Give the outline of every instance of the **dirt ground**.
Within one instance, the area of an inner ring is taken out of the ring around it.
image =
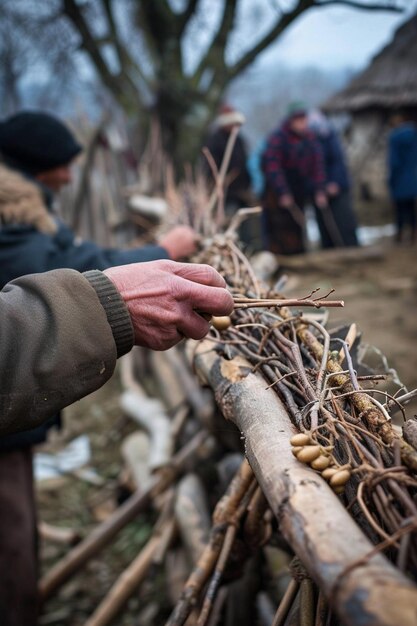
[[[341,309],[331,309],[328,326],[336,326],[342,323],[355,322],[363,334],[363,341],[379,348],[387,358],[389,365],[397,370],[400,379],[410,390],[417,387],[417,245],[399,246],[386,238],[375,249],[377,258],[360,260],[360,252],[356,259],[348,260],[344,263],[332,263],[331,257],[326,261],[326,253],[312,253],[311,262],[307,254],[306,262],[301,270],[286,270],[290,276],[288,295],[302,296],[317,287],[321,287],[321,293],[325,293],[332,287],[335,291],[331,298],[344,300],[345,306]],[[413,404],[406,412],[409,417],[411,407],[417,409],[417,405]]]
[[[388,358],[390,366],[396,368],[401,379],[410,389],[417,386],[417,280],[416,247],[397,247],[388,240],[382,243],[382,254],[377,260],[349,260],[342,264],[314,256],[306,258],[301,269],[285,270],[290,276],[287,295],[303,296],[319,286],[324,292],[334,287],[337,291],[332,297],[345,300],[345,309],[331,309],[330,325],[355,321],[363,333],[364,340],[379,347]],[[65,411],[65,429],[45,447],[50,452],[60,448],[76,436],[84,432],[90,436],[92,452],[91,465],[108,484],[102,488],[71,476],[66,476],[40,486],[38,490],[40,518],[55,525],[76,528],[84,537],[116,504],[116,499],[121,495],[118,487],[121,465],[120,446],[124,437],[135,429],[134,425],[122,416],[118,404],[119,383],[117,375],[104,388]],[[147,539],[153,519],[148,516],[141,516],[122,532],[112,546],[104,550],[98,559],[93,559],[83,571],[72,579],[44,608],[41,625],[81,626],[116,579]],[[119,626],[157,626],[164,623],[160,570],[155,570],[129,604],[127,611],[112,623]],[[65,554],[68,548],[44,541],[42,545],[42,566],[43,572]],[[406,410],[409,417],[416,412],[417,407],[415,403]],[[152,607],[160,609],[162,603],[162,611],[157,618],[152,614]],[[144,613],[140,609],[150,600],[151,609]]]

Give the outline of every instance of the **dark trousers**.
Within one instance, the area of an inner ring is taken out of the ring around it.
[[[336,196],[329,198],[327,208],[323,209],[315,207],[316,217],[321,239],[322,248],[346,247],[358,245],[357,232],[357,223],[355,214],[353,210],[351,195],[349,191],[343,191]]]
[[[304,207],[306,203],[306,199],[296,197],[294,207],[288,208],[284,208],[279,205],[279,201],[276,195],[272,190],[268,190],[263,199],[262,232],[264,247],[272,253],[288,255],[304,253],[306,251],[305,240],[305,224]]]
[[[397,240],[401,240],[404,228],[407,224],[410,225],[411,231],[411,238],[415,240],[416,234],[416,202],[415,198],[408,198],[408,199],[395,200],[397,232]]]
[[[7,452],[0,452],[0,626],[36,626],[38,613],[38,600],[37,585],[38,579],[36,506],[34,494],[31,447]]]

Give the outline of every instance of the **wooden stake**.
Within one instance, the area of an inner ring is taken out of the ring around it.
[[[171,519],[163,525],[159,532],[155,532],[154,534],[128,568],[122,573],[98,607],[90,618],[86,621],[85,626],[105,626],[115,618],[119,613],[128,600],[143,581],[147,573],[153,562],[162,541],[164,543],[165,534],[172,540],[172,533],[175,522]]]
[[[206,431],[201,431],[173,457],[169,472],[164,472],[156,475],[148,489],[142,493],[135,493],[104,522],[95,528],[92,533],[88,536],[72,550],[48,572],[44,576],[40,581],[39,593],[43,603],[76,572],[80,569],[112,540],[119,531],[123,528],[148,506],[153,498],[168,487],[182,470],[183,466],[194,456],[207,437]]]

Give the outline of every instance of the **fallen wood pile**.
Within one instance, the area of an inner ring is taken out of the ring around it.
[[[125,390],[121,398],[122,409],[140,425],[140,459],[135,462],[128,451],[135,491],[121,507],[65,556],[40,582],[44,601],[98,553],[141,511],[152,509],[158,517],[150,539],[87,621],[86,626],[109,625],[146,578],[164,572],[170,615],[157,608],[149,624],[199,626],[296,626],[414,626],[417,622],[417,458],[415,421],[408,420],[403,432],[392,424],[391,413],[402,412],[412,393],[394,397],[378,386],[386,377],[361,372],[355,357],[358,338],[353,324],[345,335],[329,331],[321,306],[342,304],[315,293],[291,301],[258,280],[249,262],[236,243],[235,231],[240,217],[219,235],[224,216],[222,204],[222,168],[206,214],[193,208],[189,192],[187,220],[193,215],[204,240],[196,261],[210,263],[223,274],[236,301],[231,319],[215,320],[208,338],[159,354],[137,350],[123,360],[121,376]],[[170,198],[180,205],[179,192],[170,187]]]

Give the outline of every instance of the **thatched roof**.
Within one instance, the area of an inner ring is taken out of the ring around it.
[[[351,112],[375,107],[386,108],[417,107],[417,14],[397,29],[393,39],[380,53],[375,56],[367,68],[350,82],[348,86],[333,96],[322,107],[329,112]]]

